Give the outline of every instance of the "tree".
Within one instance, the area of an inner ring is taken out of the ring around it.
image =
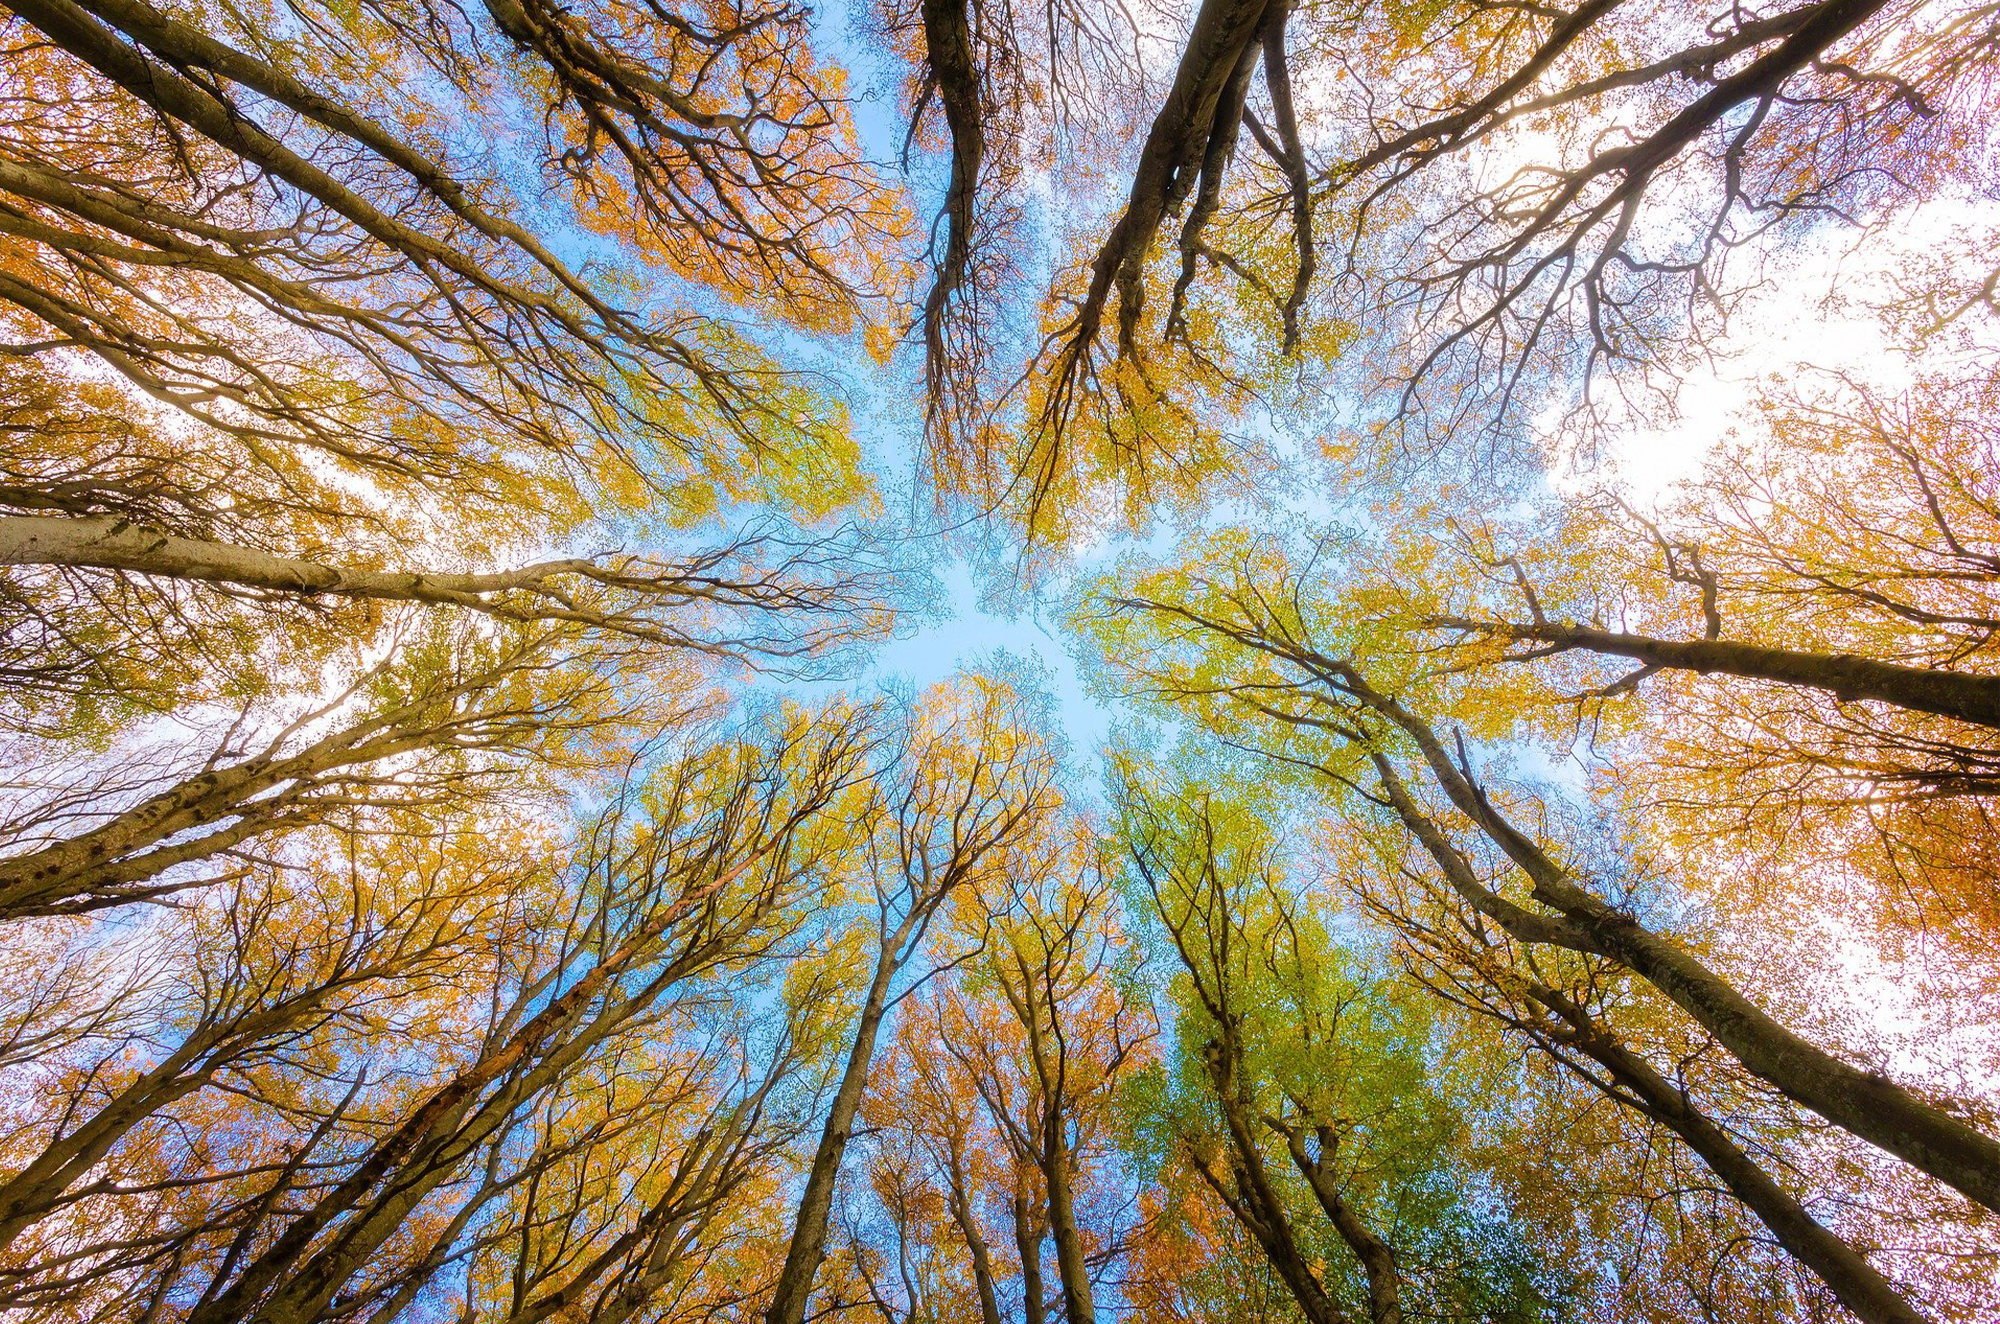
[[[225,727],[214,747],[163,764],[158,750],[83,778],[60,778],[18,809],[9,825],[16,849],[0,862],[0,917],[79,913],[157,897],[214,880],[191,869],[240,860],[247,842],[367,813],[447,803],[465,804],[507,789],[510,766],[527,750],[554,756],[564,732],[601,734],[618,713],[605,677],[557,663],[558,637],[544,633],[498,643],[439,632],[413,640],[399,660],[367,669],[329,702],[296,714],[267,736],[247,712]]]
[[[1431,920],[1429,928],[1398,913],[1398,928],[1417,933],[1427,957],[1451,969],[1458,996],[1470,996],[1586,1081],[1678,1135],[1799,1261],[1819,1275],[1845,1307],[1862,1319],[1913,1321],[1923,1317],[1859,1250],[1825,1227],[1724,1129],[1707,1116],[1685,1079],[1671,1080],[1609,1027],[1604,1009],[1614,1001],[1618,967],[1551,972],[1552,960],[1498,955],[1516,935],[1503,928],[1490,933],[1474,912],[1455,926]],[[1417,809],[1396,774],[1388,771],[1381,780],[1386,799],[1432,857],[1448,888],[1462,900],[1483,892],[1466,853],[1449,843],[1437,826]],[[1469,995],[1461,991],[1482,980],[1496,991]]]
[[[120,1148],[137,1148],[162,1113],[192,1095],[224,1085],[255,1095],[275,1079],[304,1070],[342,1032],[365,1037],[391,1007],[395,1018],[414,1024],[438,1001],[454,963],[491,960],[491,945],[505,932],[518,897],[533,885],[534,863],[507,866],[479,856],[463,827],[455,832],[361,840],[354,860],[328,859],[300,870],[257,869],[210,901],[158,925],[137,950],[136,974],[106,997],[78,987],[40,1013],[43,1021],[88,1017],[94,1028],[43,1059],[57,1073],[37,1103],[40,1116],[8,1136],[10,1151],[29,1155],[0,1190],[0,1247],[18,1279],[39,1255],[48,1267],[62,1258],[55,1245],[41,1244],[24,1260],[13,1246],[29,1229],[80,1202],[85,1216],[121,1183],[105,1176],[77,1191],[81,1179]],[[184,970],[170,953],[191,948],[195,958]],[[153,1049],[155,1062],[133,1061],[140,1047]],[[126,1178],[124,1197],[138,1195]]]
[[[1184,569],[1143,584],[1113,605],[1158,633],[1134,679],[1242,731],[1245,742],[1388,807],[1465,903],[1509,938],[1604,959],[1648,983],[1728,1051],[1745,1070],[1834,1123],[1990,1208],[1993,1135],[1959,1103],[1939,1100],[1831,1054],[1773,1018],[1689,943],[1655,930],[1642,918],[1644,899],[1622,892],[1626,862],[1567,864],[1549,826],[1533,828],[1534,808],[1510,810],[1482,783],[1460,738],[1455,752],[1407,702],[1378,688],[1353,660],[1338,653],[1339,612],[1312,595],[1313,567],[1267,578],[1273,557],[1243,557],[1225,542],[1214,566]],[[1403,759],[1495,856],[1499,883],[1486,883],[1409,792]],[[1528,885],[1520,900],[1501,890],[1510,873]],[[1423,691],[1424,677],[1404,675],[1400,685]]]
[[[1994,102],[2000,28],[1993,6],[1904,0],[1424,0],[1375,6],[1278,0],[875,0],[852,12],[780,0],[6,0],[0,58],[0,1311],[66,1324],[1099,1324],[1390,1324],[1989,1319],[2000,1247],[1995,684]],[[1012,606],[1042,635],[1059,596],[1083,674],[1009,654],[955,658]],[[1700,477],[1622,463],[1736,407]],[[1783,320],[1803,321],[1798,372],[1762,364]],[[989,613],[949,619],[970,581]]]
[[[920,1294],[912,1285],[904,1288],[908,1316],[977,1316],[985,1324],[1002,1321],[1001,1286],[1008,1278],[1023,1277],[1023,1310],[1031,1314],[1042,1306],[1040,1281],[1027,1287],[1028,1268],[1039,1263],[1039,1235],[1025,1265],[1010,1262],[1011,1228],[990,1232],[991,1210],[1005,1209],[1011,1222],[1023,1181],[1004,1133],[965,1078],[961,1059],[949,1046],[976,1033],[964,1005],[943,975],[911,998],[898,1022],[890,1051],[863,1105],[863,1122],[881,1137],[882,1155],[871,1154],[870,1177],[895,1226],[900,1263],[912,1242],[928,1247],[941,1265],[920,1309],[914,1302]]]
[[[845,113],[799,43],[801,15],[783,8],[739,11],[711,27],[620,5],[564,17],[531,5],[495,4],[482,13],[372,6],[303,30],[290,50],[250,18],[210,8],[193,21],[142,4],[70,5],[17,9],[26,30],[13,58],[23,78],[78,87],[68,102],[27,111],[40,145],[11,166],[21,252],[6,300],[65,344],[93,353],[141,388],[234,435],[303,442],[390,468],[419,459],[388,430],[354,434],[347,400],[315,400],[291,355],[266,363],[229,349],[216,320],[250,310],[365,370],[360,400],[390,424],[405,399],[447,426],[457,416],[581,458],[592,439],[617,451],[642,437],[695,453],[708,426],[759,449],[761,427],[801,436],[760,393],[762,366],[714,320],[637,313],[558,256],[550,238],[520,223],[499,179],[459,173],[444,113],[486,103],[485,70],[506,69],[524,100],[547,107],[546,163],[574,190],[584,217],[612,230],[637,219],[684,273],[811,320],[853,313],[873,279],[834,255],[867,250],[895,211],[853,156]],[[63,179],[64,155],[110,132],[129,135],[116,168],[86,180]],[[399,116],[395,96],[428,89],[419,69],[443,95]],[[140,312],[124,327],[94,297]],[[224,399],[254,420],[232,426]],[[155,287],[155,269],[180,278]]]
[[[703,290],[817,330],[840,331],[879,315],[901,219],[895,197],[858,158],[837,81],[805,48],[800,10],[751,8],[698,20],[615,3],[586,16],[506,3],[481,12],[371,5],[279,32],[269,15],[62,3],[10,15],[9,72],[23,88],[4,146],[9,403],[0,445],[0,509],[10,647],[0,678],[22,694],[13,721],[66,734],[213,697],[213,685],[147,665],[160,647],[224,660],[243,688],[281,683],[270,665],[382,627],[378,602],[415,601],[529,621],[566,621],[634,644],[792,654],[828,641],[820,611],[871,629],[868,584],[833,564],[847,553],[795,528],[871,498],[839,410],[703,301]],[[457,135],[468,114],[498,143],[509,104],[544,107],[540,159],[480,159]],[[788,518],[705,547],[684,526],[758,494],[785,494]],[[577,229],[632,236],[614,261],[562,257]],[[569,206],[535,225],[521,191],[537,171]],[[634,538],[689,543],[680,554],[606,553]],[[753,620],[728,641],[716,632],[745,611]]]
[[[1032,13],[978,0],[940,0],[917,5],[881,3],[876,17],[883,34],[909,66],[900,101],[908,121],[901,158],[908,168],[911,146],[921,143],[947,155],[946,181],[930,244],[931,279],[921,306],[927,465],[940,494],[968,494],[987,506],[1001,502],[1015,483],[1008,440],[991,416],[1006,391],[995,364],[1003,349],[995,322],[1020,268],[1027,191],[1038,172],[1068,173],[1071,157],[1117,148],[1122,116],[1108,124],[1103,117],[1115,97],[1140,82],[1139,33],[1131,15],[1118,5],[1069,0]]]
[[[1090,822],[1066,813],[1047,820],[1005,850],[1004,860],[955,902],[951,941],[964,953],[910,998],[862,1112],[871,1129],[870,1173],[904,1261],[912,1244],[931,1248],[929,1287],[875,1295],[891,1316],[977,1314],[983,1319],[1094,1318],[1102,1282],[1116,1279],[1131,1238],[1129,1186],[1119,1168],[1117,1103],[1134,1075],[1150,1058],[1156,1029],[1134,977],[1137,958]],[[1049,1248],[1055,1253],[1053,1301],[1044,1267]]]
[[[1397,605],[1412,630],[1433,632],[1463,666],[1528,668],[1585,717],[1633,725],[1619,709],[1639,706],[1648,737],[1626,757],[1645,772],[1647,799],[1697,841],[1769,842],[1768,869],[1787,851],[1836,862],[1874,888],[1889,922],[1975,951],[1994,922],[1994,896],[1981,842],[1991,815],[1995,678],[1991,674],[1994,504],[1985,479],[1995,439],[1986,421],[1992,382],[1930,378],[1894,402],[1850,381],[1831,380],[1767,402],[1767,434],[1717,455],[1705,475],[1656,516],[1608,491],[1566,513],[1566,534],[1531,551],[1503,526],[1465,537],[1463,589]]]
[[[443,1000],[428,1023],[419,997],[366,999],[341,1023],[299,956],[257,1007],[237,1008],[219,1036],[212,1009],[141,1083],[153,1108],[218,1103],[224,1073],[239,1073],[286,1144],[249,1129],[237,1154],[211,1142],[157,1157],[164,1170],[128,1193],[113,1185],[96,1196],[162,1194],[180,1205],[155,1228],[120,1244],[71,1225],[57,1229],[74,1248],[39,1260],[23,1303],[95,1292],[187,1295],[190,1320],[316,1318],[331,1302],[406,1296],[454,1261],[481,1262],[495,1215],[526,1183],[553,1193],[523,1216],[531,1238],[556,1217],[565,1163],[677,1169],[629,1229],[604,1228],[587,1202],[573,1215],[595,1242],[582,1264],[554,1263],[535,1276],[534,1310],[603,1289],[630,1310],[680,1269],[706,1206],[740,1186],[775,1138],[753,1132],[771,1083],[795,1067],[794,1036],[781,1026],[760,1069],[732,1043],[701,1043],[700,1020],[774,960],[802,921],[798,905],[845,843],[835,824],[872,738],[868,713],[836,709],[819,716],[780,712],[736,740],[696,746],[599,819],[572,862],[525,861],[526,892],[508,895],[508,871],[472,853],[484,912],[447,893],[416,913],[463,917],[488,948],[437,948],[420,923],[383,941],[410,960],[393,978],[431,983]],[[554,1118],[601,1105],[623,1077],[662,1105],[679,1097],[685,1147],[640,1158],[622,1114],[568,1138]],[[405,1067],[375,1084],[366,1045],[400,1034]],[[494,968],[490,984],[458,979],[468,957]],[[342,1031],[319,1042],[300,1034],[302,1016]],[[352,1002],[367,965],[332,986]],[[137,1085],[90,1121],[92,1139]],[[48,1152],[75,1148],[82,1131],[71,1127]],[[258,1110],[237,1106],[235,1123],[250,1127]],[[608,1143],[620,1143],[596,1158],[578,1145]],[[289,1071],[259,1062],[275,1050]]]
[[[27,719],[53,694],[70,706],[81,696],[99,711],[169,707],[201,697],[197,681],[145,672],[142,659],[162,649],[218,654],[284,619],[291,643],[383,623],[385,604],[404,603],[486,616],[509,625],[557,627],[592,638],[592,646],[640,655],[679,651],[771,664],[826,656],[839,647],[879,634],[891,616],[881,576],[855,549],[853,536],[793,538],[778,530],[754,531],[676,562],[647,556],[565,557],[492,572],[382,571],[181,536],[110,515],[0,515],[0,564],[29,569],[10,585],[8,614],[19,641],[5,675],[24,694],[16,710]],[[106,631],[100,622],[107,611],[138,626]]]
[[[890,1009],[911,991],[894,987],[903,971],[922,952],[933,923],[954,894],[993,867],[992,857],[1054,807],[1053,758],[1047,746],[1026,728],[1022,701],[1001,683],[972,678],[959,687],[929,692],[886,764],[875,770],[874,791],[861,816],[852,887],[863,897],[867,915],[855,971],[867,971],[842,1069],[798,1200],[785,1262],[764,1318],[771,1324],[801,1324],[827,1242],[836,1183],[874,1061],[877,1040]]]
[[[1064,1320],[1087,1324],[1096,1318],[1091,1260],[1103,1263],[1117,1248],[1100,1244],[1092,1254],[1080,1216],[1079,1185],[1094,1141],[1101,1145],[1112,1107],[1126,1081],[1145,1060],[1156,1028],[1132,988],[1136,958],[1116,907],[1112,880],[1084,823],[1059,826],[1056,839],[1037,852],[1020,852],[1003,876],[1007,892],[987,901],[993,955],[978,971],[974,990],[997,995],[1014,1022],[1013,1051],[1003,1057],[991,1036],[947,1040],[1015,1155],[1038,1179],[1056,1257]],[[1004,1081],[1011,1070],[1025,1077],[1010,1088]]]
[[[1758,15],[1597,2],[1543,12],[1447,8],[1401,30],[1366,34],[1354,47],[1374,55],[1360,71],[1341,141],[1315,179],[1337,203],[1332,224],[1359,317],[1379,326],[1397,412],[1433,447],[1498,420],[1493,438],[1544,403],[1601,408],[1602,376],[1619,363],[1671,369],[1687,339],[1700,340],[1746,288],[1742,275],[1778,242],[1822,217],[1875,225],[1909,199],[1913,182],[1944,169],[1961,80],[1981,58],[1972,29],[1952,19],[1910,43],[1893,38],[1907,20],[1894,6],[1806,4]],[[1480,179],[1479,154],[1511,149],[1523,156]]]
[[[1755,283],[1738,275],[1821,219],[1883,226],[1931,180],[1951,173],[1957,135],[1975,122],[1990,50],[1981,16],[1958,10],[1918,33],[1908,10],[1867,0],[1751,13],[1603,0],[1549,9],[1480,5],[1329,9],[1214,0],[1164,40],[1173,76],[1143,94],[1153,117],[1126,172],[1122,201],[1047,288],[1012,467],[1031,536],[1073,537],[1075,502],[1128,483],[1128,518],[1164,504],[1197,501],[1269,461],[1228,425],[1274,378],[1271,359],[1353,352],[1370,420],[1388,422],[1421,450],[1466,453],[1475,438],[1510,449],[1512,431],[1544,406],[1599,414],[1634,383],[1608,380],[1614,367],[1673,370]],[[951,118],[954,180],[946,217],[959,216],[983,141],[978,101],[967,94]],[[960,23],[927,26],[930,78],[964,84]],[[1135,94],[1103,80],[1107,116]],[[1173,254],[1161,232],[1179,218]]]
[[[1341,1321],[1361,1315],[1378,1324],[1431,1315],[1516,1319],[1560,1317],[1558,1269],[1533,1263],[1522,1247],[1534,1234],[1460,1193],[1476,1180],[1463,1148],[1466,1103],[1427,1079],[1437,1029],[1391,983],[1359,971],[1285,873],[1285,863],[1267,826],[1198,784],[1177,784],[1128,765],[1120,788],[1121,834],[1135,891],[1141,891],[1179,968],[1170,989],[1182,1051],[1172,1073],[1159,1078],[1142,1124],[1160,1158],[1190,1171],[1254,1242],[1306,1321]],[[1457,1075],[1469,1075],[1462,1052],[1448,1059]]]

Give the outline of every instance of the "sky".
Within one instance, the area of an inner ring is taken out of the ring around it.
[[[879,648],[868,676],[877,682],[896,677],[923,687],[1002,654],[1026,660],[1040,675],[1076,757],[1086,761],[1109,741],[1118,708],[1090,691],[1054,612],[1037,603],[1012,616],[999,614],[982,607],[982,590],[970,564],[956,557],[939,567],[942,595],[938,617],[920,622],[915,630]]]

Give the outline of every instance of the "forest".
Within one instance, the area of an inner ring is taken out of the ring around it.
[[[1988,0],[441,0],[0,0],[0,1321],[119,1324],[1986,1324],[2000,1319],[2000,5]]]

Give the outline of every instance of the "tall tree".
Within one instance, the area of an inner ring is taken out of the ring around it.
[[[924,949],[933,924],[954,894],[994,867],[993,856],[1055,807],[1053,752],[1027,724],[1028,710],[1019,697],[998,681],[972,679],[926,693],[899,745],[876,771],[872,795],[859,820],[861,840],[854,857],[857,876],[850,881],[864,909],[855,973],[867,973],[853,1018],[847,1051],[800,1194],[782,1272],[764,1316],[769,1324],[801,1324],[828,1241],[835,1190],[875,1059],[877,1042],[888,1014],[915,987],[898,979]]]
[[[370,1037],[401,1031],[403,1069],[382,1074],[370,1068],[369,1040],[326,1043],[314,1072],[255,1072],[255,1038],[219,1064],[248,1074],[292,1145],[247,1135],[247,1151],[204,1173],[209,1145],[168,1163],[156,1181],[182,1204],[158,1229],[123,1244],[65,1226],[73,1251],[38,1263],[24,1302],[111,1288],[185,1299],[190,1320],[315,1319],[335,1301],[396,1300],[454,1261],[488,1262],[480,1244],[523,1184],[548,1189],[549,1203],[523,1215],[532,1230],[555,1218],[564,1167],[611,1129],[624,1146],[591,1161],[622,1169],[670,1164],[651,1213],[627,1229],[605,1231],[584,1263],[552,1266],[535,1280],[533,1298],[608,1292],[629,1311],[675,1272],[703,1227],[702,1206],[737,1187],[774,1140],[743,1130],[760,1118],[766,1090],[742,1072],[790,1073],[795,1035],[782,1034],[760,1068],[727,1045],[703,1044],[699,1024],[772,966],[805,920],[801,905],[847,842],[839,826],[872,737],[869,713],[835,708],[821,715],[781,712],[729,739],[690,749],[599,819],[572,861],[539,870],[544,883],[517,899],[495,896],[508,924],[493,936],[489,982],[443,978],[451,997],[427,1026],[417,1004],[378,1003]],[[622,1117],[602,1118],[573,1141],[549,1132],[554,1110],[589,1109],[610,1080],[632,1073],[662,1104],[680,1092],[711,1124],[685,1126],[683,1148],[642,1158]],[[209,1049],[167,1060],[189,1104],[226,1098]],[[286,1052],[302,1052],[279,1023],[262,1027]],[[286,1096],[304,1085],[326,1101],[289,1103]],[[215,1201],[207,1210],[185,1197],[205,1193]]]
[[[495,641],[451,630],[409,639],[399,658],[364,670],[332,700],[278,717],[254,706],[223,728],[213,746],[166,758],[158,748],[113,761],[87,760],[17,800],[9,825],[14,848],[0,863],[0,917],[79,913],[154,898],[213,880],[245,856],[247,844],[367,813],[457,803],[528,789],[510,775],[526,754],[560,767],[563,740],[589,742],[609,733],[624,705],[614,697],[606,678],[561,655],[559,637],[543,633]]]
[[[1511,447],[1510,430],[1552,403],[1561,413],[1614,406],[1614,368],[1676,369],[1676,342],[1707,337],[1756,283],[1740,274],[1820,220],[1882,227],[1959,165],[1955,145],[1983,116],[1992,51],[1984,10],[1964,6],[1926,22],[1910,7],[1861,0],[1758,11],[1613,0],[1537,9],[1483,4],[1334,8],[1213,0],[1158,37],[1163,78],[1143,92],[1106,79],[1098,86],[1107,117],[1145,106],[1104,218],[1088,226],[1046,292],[1011,461],[1016,512],[1035,537],[1078,537],[1123,484],[1134,522],[1159,504],[1211,500],[1268,460],[1234,422],[1276,378],[1272,360],[1298,355],[1316,364],[1362,340],[1370,353],[1353,359],[1369,417],[1426,450],[1467,451],[1473,438]],[[965,93],[967,10],[946,6],[925,20],[927,87],[946,93],[954,180],[945,212],[953,235],[978,232],[961,218],[984,146],[988,104]],[[951,290],[951,244],[936,289]]]
[[[0,275],[9,402],[0,448],[9,721],[74,736],[105,722],[293,681],[330,642],[381,630],[384,603],[416,602],[519,621],[570,622],[636,646],[790,652],[826,641],[831,614],[861,625],[869,594],[812,535],[688,536],[684,526],[758,497],[784,500],[779,526],[807,525],[872,497],[839,408],[718,311],[717,297],[813,331],[844,334],[883,315],[902,223],[895,195],[860,158],[837,74],[814,61],[799,10],[782,6],[688,16],[614,3],[587,15],[508,3],[481,10],[395,5],[277,14],[61,3],[9,13],[9,79],[25,90],[0,125],[0,224],[11,240]],[[216,661],[184,671],[150,665],[159,648]],[[543,111],[539,136],[511,132],[522,107]]]
[[[1135,976],[1138,956],[1089,821],[1064,814],[1012,846],[971,897],[961,898],[956,919],[969,955],[913,1002],[897,1036],[909,1067],[883,1084],[882,1108],[952,1119],[952,1129],[929,1145],[934,1182],[953,1193],[948,1210],[968,1253],[975,1292],[964,1298],[1000,1308],[995,1246],[1011,1245],[1022,1311],[1029,1317],[1095,1318],[1100,1281],[1114,1280],[1130,1237],[1129,1192],[1116,1156],[1116,1101],[1152,1054],[1156,1028]],[[971,1136],[985,1137],[992,1151],[981,1157],[965,1153]],[[1055,1300],[1051,1303],[1044,1263],[1047,1251],[1054,1256]],[[972,1185],[975,1168],[985,1173],[983,1188]]]
[[[1692,944],[1648,925],[1587,853],[1566,864],[1563,845],[1525,822],[1532,810],[1508,809],[1484,785],[1460,741],[1456,750],[1411,705],[1380,688],[1342,648],[1338,609],[1314,595],[1315,569],[1289,570],[1273,556],[1243,556],[1225,541],[1216,565],[1169,571],[1117,602],[1155,642],[1133,679],[1192,706],[1273,753],[1341,783],[1381,782],[1383,799],[1412,834],[1424,841],[1426,822],[1406,795],[1398,804],[1403,761],[1494,851],[1503,871],[1526,885],[1521,899],[1448,870],[1468,903],[1512,937],[1606,958],[1643,979],[1709,1033],[1754,1075],[1833,1122],[1990,1208],[2000,1196],[1991,1186],[1997,1147],[1989,1124],[1969,1118],[1965,1109],[1831,1054],[1772,1017]],[[1448,841],[1425,846],[1448,855]]]
[[[1169,988],[1181,1051],[1146,1103],[1143,1126],[1155,1158],[1189,1170],[1258,1247],[1303,1319],[1330,1323],[1360,1317],[1382,1324],[1431,1315],[1518,1319],[1562,1317],[1561,1270],[1526,1253],[1536,1234],[1507,1210],[1483,1210],[1463,1190],[1477,1160],[1465,1151],[1466,1103],[1449,1081],[1427,1082],[1438,1028],[1389,978],[1367,976],[1336,943],[1327,924],[1297,891],[1269,826],[1200,784],[1177,784],[1128,765],[1120,786],[1121,834],[1135,891],[1143,895],[1178,970]],[[1463,1050],[1446,1058],[1468,1077]]]
[[[2000,679],[1993,672],[2000,517],[1991,485],[1993,381],[1977,376],[1919,378],[1900,400],[1838,377],[1799,384],[1766,401],[1764,428],[1749,441],[1724,447],[1700,476],[1648,514],[1635,498],[1608,491],[1565,508],[1556,538],[1502,524],[1466,533],[1450,559],[1461,573],[1428,577],[1434,592],[1408,594],[1395,613],[1480,671],[1525,670],[1543,680],[1540,703],[1571,703],[1586,718],[1643,728],[1630,757],[1644,771],[1645,798],[1696,841],[1733,841],[1763,856],[1759,867],[1779,871],[1785,854],[1806,854],[1872,884],[1883,917],[1905,930],[1938,935],[1975,961],[1996,921],[1992,872],[1984,844],[1993,813]]]
[[[456,416],[583,459],[592,441],[618,449],[649,436],[670,451],[708,448],[708,427],[750,444],[808,436],[771,405],[757,358],[713,320],[639,312],[559,254],[559,238],[523,224],[503,177],[471,165],[448,117],[494,103],[488,74],[502,70],[523,102],[547,109],[543,165],[573,193],[583,219],[617,233],[634,224],[687,275],[810,321],[853,314],[875,279],[858,261],[895,222],[894,206],[855,156],[845,109],[803,45],[799,11],[753,8],[703,23],[614,3],[586,16],[500,3],[477,13],[439,7],[372,6],[303,23],[286,41],[251,15],[213,8],[182,15],[142,4],[74,5],[18,7],[12,59],[21,78],[75,89],[65,102],[24,104],[9,183],[21,252],[6,301],[43,328],[39,352],[71,345],[96,355],[139,387],[235,435],[304,442],[389,469],[423,458],[390,429],[403,399],[448,427]],[[364,370],[359,400],[378,412],[374,428],[356,433],[348,399],[316,400],[295,357],[231,353],[218,321],[249,312]],[[110,169],[65,178],[66,157],[123,135]],[[453,459],[454,438],[431,426],[440,459]],[[233,424],[225,399],[249,416]]]

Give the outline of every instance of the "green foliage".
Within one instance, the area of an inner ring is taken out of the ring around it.
[[[1362,1311],[1367,1294],[1359,1261],[1322,1214],[1280,1135],[1281,1127],[1300,1134],[1308,1152],[1336,1173],[1342,1197],[1398,1254],[1410,1318],[1555,1321],[1568,1318],[1566,1271],[1537,1255],[1535,1230],[1493,1194],[1472,1122],[1487,1101],[1473,1095],[1478,1075],[1463,1058],[1498,1046],[1464,1042],[1430,999],[1368,953],[1366,944],[1332,929],[1336,912],[1293,874],[1295,859],[1278,844],[1285,820],[1245,784],[1186,781],[1155,769],[1129,768],[1121,833],[1132,845],[1131,902],[1154,915],[1155,941],[1180,957],[1159,990],[1169,1009],[1173,1050],[1125,1094],[1126,1132],[1134,1159],[1176,1186],[1193,1184],[1181,1167],[1192,1160],[1223,1168],[1230,1143],[1213,1063],[1225,1052],[1234,1060],[1228,1083],[1242,1114],[1256,1123],[1262,1161],[1283,1194],[1285,1212],[1314,1261],[1328,1265],[1328,1287]]]

